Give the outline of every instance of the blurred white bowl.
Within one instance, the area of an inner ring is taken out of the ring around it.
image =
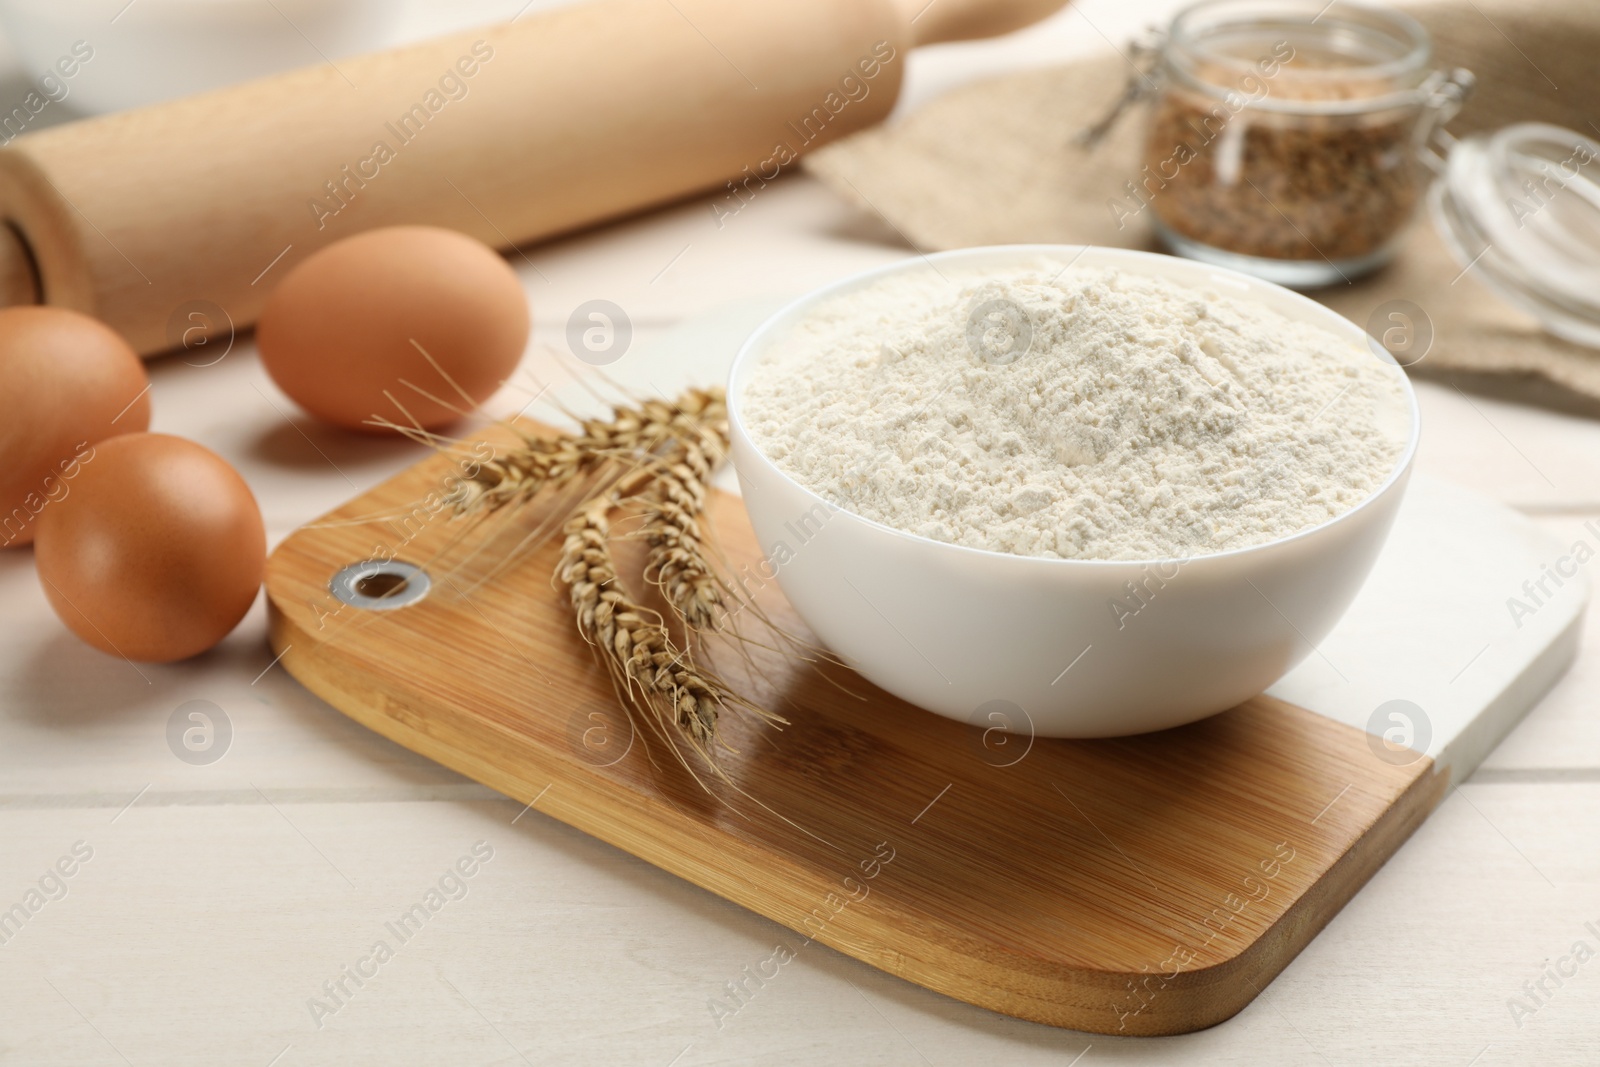
[[[67,90],[60,103],[77,114],[96,114],[128,109],[298,67],[309,66],[384,47],[394,39],[395,4],[377,0],[128,0],[0,0],[0,24],[26,76],[38,86],[47,71]],[[56,64],[73,58],[76,43],[93,50],[91,59],[77,63],[74,75],[65,78]],[[204,131],[197,131],[197,147],[203,147]]]
[[[820,301],[897,272],[928,269],[921,257],[845,279],[790,304],[749,337],[734,364],[728,389],[733,459],[753,526],[768,561],[760,577],[772,576],[819,639],[880,688],[946,717],[1048,737],[1115,737],[1178,726],[1229,708],[1267,689],[1327,635],[1359,590],[1382,547],[1402,498],[1417,445],[1419,420],[1414,393],[1405,382],[1407,445],[1391,477],[1363,503],[1327,523],[1268,544],[1166,563],[1148,607],[1119,626],[1108,602],[1126,597],[1125,582],[1144,583],[1151,573],[1147,562],[1043,559],[986,551],[925,539],[837,509],[783,472],[752,443],[741,418],[741,393],[760,372],[765,351]],[[1312,322],[1366,349],[1365,331],[1318,303],[1271,283],[1175,257],[1117,249],[1085,249],[1077,264],[1161,277],[1181,285],[1219,289],[1265,304],[1292,319]],[[947,270],[1011,267],[1047,255],[1070,261],[1079,247],[1034,245],[967,249],[926,257]]]

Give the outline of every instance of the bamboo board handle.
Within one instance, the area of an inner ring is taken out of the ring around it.
[[[0,151],[0,214],[17,240],[0,239],[0,302],[46,302],[96,314],[147,355],[174,347],[187,321],[174,315],[197,300],[219,305],[237,328],[253,323],[275,279],[317,248],[368,228],[405,223],[449,226],[505,249],[738,181],[752,189],[784,170],[800,153],[883,119],[899,93],[906,53],[915,43],[1003,31],[1061,5],[1057,0],[827,0],[600,0],[504,25],[289,73],[155,106],[24,135]]]

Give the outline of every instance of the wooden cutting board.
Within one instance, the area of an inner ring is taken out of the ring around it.
[[[1041,1023],[1105,1033],[1163,1035],[1212,1026],[1239,1011],[1300,951],[1572,660],[1585,593],[1579,589],[1511,633],[1501,603],[1553,548],[1525,520],[1481,499],[1418,478],[1375,575],[1335,634],[1276,689],[1316,711],[1268,695],[1184,729],[1114,741],[1058,741],[988,732],[901,704],[842,669],[827,672],[756,649],[757,681],[722,649],[717,659],[747,692],[791,721],[781,733],[726,721],[736,752],[721,759],[731,784],[702,789],[659,748],[633,732],[551,578],[557,547],[548,544],[482,585],[495,560],[542,517],[538,512],[477,530],[413,508],[444,483],[452,463],[435,457],[346,505],[328,519],[388,516],[384,522],[309,526],[283,542],[268,565],[272,644],[290,673],[333,706],[389,738],[583,831],[879,969],[971,1003]],[[426,597],[399,610],[362,611],[330,596],[330,579],[348,564],[389,555],[423,566],[432,580]],[[1363,729],[1389,697],[1417,699],[1416,751],[1395,752]],[[717,493],[711,523],[736,569],[760,556],[738,498]],[[804,632],[771,582],[758,601],[790,630]],[[763,981],[751,970],[743,996]]]

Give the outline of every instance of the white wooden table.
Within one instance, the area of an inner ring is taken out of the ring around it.
[[[37,585],[29,552],[0,553],[0,912],[37,890],[50,899],[0,946],[0,1064],[501,1064],[918,1063],[1495,1064],[1600,1064],[1600,960],[1565,964],[1571,975],[1536,985],[1580,940],[1600,954],[1600,641],[1591,636],[1575,669],[1263,995],[1234,1020],[1207,1032],[1171,1039],[1111,1039],[1026,1024],[945,999],[813,944],[719,1027],[707,1004],[792,934],[379,739],[309,695],[270,660],[261,603],[216,651],[181,665],[137,668],[84,647],[55,622]],[[627,309],[637,331],[628,375],[649,378],[648,343],[681,318],[730,302],[777,298],[907,253],[893,232],[860,218],[804,176],[782,180],[721,229],[701,202],[515,256],[536,312],[536,338],[525,368],[576,399],[563,327],[579,302],[606,297]],[[272,540],[418,458],[411,445],[334,433],[308,421],[272,386],[244,340],[221,363],[192,367],[175,358],[153,363],[155,428],[196,438],[236,464],[259,495]],[[1419,388],[1426,428],[1418,469],[1491,493],[1570,541],[1600,512],[1600,423],[1424,382]],[[908,105],[969,77],[1104,47],[1165,8],[1093,0],[1008,41],[936,49],[912,59]],[[220,706],[233,728],[225,757],[206,766],[178,760],[166,739],[173,710],[194,699]],[[477,844],[493,857],[404,945],[386,928]],[[381,939],[399,947],[359,984],[344,975]],[[1510,997],[1536,1007],[1514,1018]],[[521,406],[511,390],[496,405]]]

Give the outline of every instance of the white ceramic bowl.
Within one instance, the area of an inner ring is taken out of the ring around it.
[[[0,25],[28,77],[42,95],[58,101],[72,114],[100,114],[146,105],[298,67],[313,66],[351,54],[380,48],[391,42],[394,0],[134,0],[0,0]],[[196,152],[204,154],[207,130],[195,130]]]
[[[743,388],[758,374],[768,346],[822,300],[904,270],[928,269],[919,257],[848,278],[795,301],[772,317],[747,340],[734,364],[728,389],[733,459],[753,526],[767,560],[759,577],[772,577],[825,646],[888,692],[946,717],[1050,737],[1114,737],[1173,727],[1227,709],[1267,689],[1327,635],[1359,590],[1383,545],[1402,498],[1416,449],[1419,423],[1415,395],[1405,383],[1409,440],[1395,469],[1379,489],[1357,507],[1323,524],[1268,544],[1165,563],[1033,558],[954,545],[896,530],[835,507],[785,474],[753,444],[741,418]],[[1257,300],[1292,319],[1314,323],[1366,349],[1368,337],[1359,327],[1314,301],[1268,282],[1175,257],[1117,249],[1035,245],[968,249],[927,257],[941,268],[963,270],[1017,265],[1044,255],[1085,266],[1113,268]],[[1130,581],[1152,592],[1148,608],[1119,624],[1109,605]]]

